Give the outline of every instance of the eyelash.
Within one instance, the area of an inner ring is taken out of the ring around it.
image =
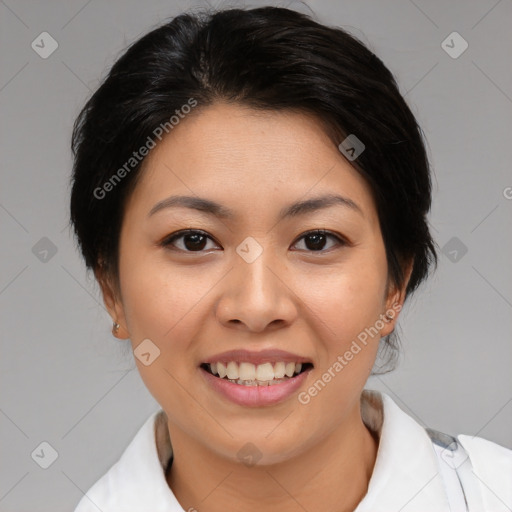
[[[160,244],[161,246],[170,250],[175,250],[187,253],[201,253],[205,250],[195,251],[190,251],[188,250],[171,248],[174,241],[187,235],[194,234],[199,234],[205,236],[216,243],[211,236],[209,236],[205,231],[194,229],[188,229],[176,232],[166,237]],[[316,235],[314,234],[323,235],[333,238],[337,241],[338,246],[347,246],[348,242],[334,233],[327,230],[317,229],[318,230],[313,230],[303,233],[296,241],[294,245],[304,238],[310,235]],[[307,252],[314,253],[325,253],[333,248],[329,249],[316,251],[305,249]]]

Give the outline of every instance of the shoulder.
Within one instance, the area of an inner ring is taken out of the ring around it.
[[[420,424],[403,410],[385,393],[365,390],[361,409],[363,420],[369,429],[379,434],[379,448],[367,495],[356,511],[361,512],[374,511],[379,506],[388,510],[434,510],[441,512],[468,510],[472,512],[512,512],[512,450],[482,438],[465,435],[453,436],[429,429]],[[414,494],[414,502],[404,496],[410,492]]]
[[[172,496],[166,483],[161,462],[155,441],[155,426],[160,423],[162,412],[158,411],[148,418],[140,428],[119,459],[84,495],[73,512],[121,512],[143,510],[149,507],[153,512],[177,510]]]
[[[458,435],[457,438],[475,464],[474,465],[483,471],[492,471],[495,467],[499,467],[504,470],[510,473],[512,470],[512,450],[488,440],[480,437],[475,437],[467,435]]]
[[[458,435],[457,439],[464,449],[470,461],[475,482],[475,485],[478,485],[485,500],[491,508],[489,510],[512,510],[512,450],[483,438],[464,435]]]
[[[99,479],[92,486],[83,496],[74,510],[74,512],[98,512],[98,510],[111,510],[114,493],[119,491],[116,481],[118,480],[117,475],[117,467],[118,463],[116,463]]]

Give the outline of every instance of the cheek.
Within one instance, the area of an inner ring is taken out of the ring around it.
[[[310,277],[304,286],[305,294],[305,300],[308,304],[326,324],[327,333],[339,343],[344,344],[349,336],[356,336],[361,330],[374,324],[383,310],[386,287],[387,267],[379,258],[369,257],[361,253],[356,253],[339,267],[329,272]]]
[[[385,292],[386,278],[378,261],[360,258],[358,262],[324,280],[322,289],[316,287],[316,292],[309,292],[307,296],[308,306],[316,312],[311,328],[321,346],[318,353],[320,362],[305,391],[299,399],[300,404],[304,406],[318,429],[328,429],[342,421],[345,413],[353,407],[372,370],[379,346],[380,334],[376,326],[382,312],[382,300]],[[330,420],[323,425],[326,408],[331,412]]]
[[[208,283],[199,283],[190,268],[171,266],[165,258],[165,254],[156,256],[142,251],[133,251],[123,258],[120,266],[121,282],[123,298],[123,305],[129,330],[134,342],[138,339],[147,337],[169,342],[187,325],[194,316],[194,305],[198,304],[205,292],[204,288]]]
[[[193,342],[203,323],[197,318],[201,311],[201,298],[205,291],[185,272],[171,272],[168,265],[150,264],[141,264],[133,260],[127,259],[125,268],[130,270],[124,273],[123,288],[123,303],[135,361],[140,375],[149,392],[166,411],[172,411],[173,421],[179,424],[187,415],[187,407],[191,408],[190,397],[184,389],[189,381],[191,373],[197,370],[194,365],[195,358]],[[150,358],[138,357],[138,353],[151,353]]]
[[[121,288],[123,299],[123,308],[136,363],[140,374],[150,392],[161,403],[180,393],[178,382],[185,382],[195,360],[192,342],[202,324],[198,317],[201,313],[202,300],[207,283],[198,283],[190,269],[172,267],[162,258],[148,255],[134,247],[125,247],[120,263]],[[138,353],[151,353],[149,358],[137,357]]]

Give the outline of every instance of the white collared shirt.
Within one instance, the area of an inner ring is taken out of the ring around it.
[[[362,419],[369,429],[376,432],[379,438],[378,452],[367,493],[354,512],[462,512],[466,510],[463,497],[460,507],[449,496],[453,489],[453,482],[458,483],[456,472],[445,471],[425,429],[412,418],[400,409],[388,395],[374,391],[364,390],[361,399],[361,409]],[[166,482],[165,471],[172,454],[165,412],[161,409],[149,417],[115,464],[89,490],[81,499],[74,512],[185,512]],[[470,512],[512,512],[512,450],[478,437],[459,435],[457,439],[469,457],[466,466],[470,485],[465,483],[464,491]]]

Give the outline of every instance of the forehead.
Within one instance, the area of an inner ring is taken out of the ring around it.
[[[157,202],[171,195],[182,194],[208,197],[220,203],[229,204],[234,211],[262,208],[267,210],[274,205],[292,202],[302,198],[330,193],[338,193],[350,198],[364,210],[369,217],[375,214],[373,202],[368,184],[341,154],[325,132],[320,121],[311,115],[289,111],[261,111],[234,104],[219,103],[205,108],[182,120],[149,154],[144,161],[141,178],[130,200],[131,209],[149,212]]]

